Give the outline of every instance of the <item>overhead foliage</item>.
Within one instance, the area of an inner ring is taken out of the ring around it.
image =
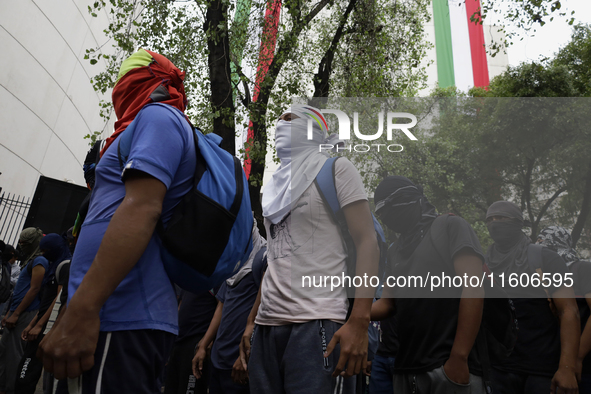
[[[232,143],[227,149],[233,153],[234,134],[245,132],[249,122],[255,137],[247,142],[252,162],[250,182],[255,214],[260,212],[258,201],[268,146],[267,130],[273,127],[278,115],[290,104],[293,97],[305,97],[314,95],[314,80],[322,81],[326,95],[350,95],[391,96],[412,95],[424,86],[426,78],[422,61],[429,46],[425,39],[423,26],[429,17],[427,0],[323,0],[317,1],[287,0],[282,3],[275,50],[260,51],[271,43],[269,36],[262,35],[265,11],[273,2],[253,1],[246,7],[249,12],[248,24],[235,18],[237,3],[231,0],[171,2],[147,1],[101,0],[88,10],[92,13],[108,11],[113,21],[104,32],[112,39],[114,54],[95,48],[87,49],[87,58],[93,63],[105,60],[107,69],[92,79],[95,88],[105,94],[113,87],[116,73],[121,61],[140,46],[162,53],[187,73],[186,89],[190,102],[187,115],[205,132],[216,132]],[[107,119],[112,115],[109,102],[103,102],[101,114]],[[257,74],[257,67],[262,61],[269,66],[266,75]],[[255,93],[255,80],[259,89]]]
[[[472,20],[479,23],[486,22],[489,26],[493,25],[497,27],[502,34],[503,38],[499,41],[493,43],[489,49],[493,56],[527,35],[535,35],[537,29],[556,18],[563,18],[568,25],[573,25],[575,21],[575,11],[566,9],[567,2],[559,0],[481,0],[481,9],[479,15],[472,16]],[[454,1],[473,1],[471,0],[451,0]]]

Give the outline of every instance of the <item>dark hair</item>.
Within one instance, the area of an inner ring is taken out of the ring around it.
[[[16,250],[13,246],[9,245],[5,245],[5,246],[1,254],[3,262],[7,262],[11,260],[12,258],[17,257],[18,260],[20,257]]]

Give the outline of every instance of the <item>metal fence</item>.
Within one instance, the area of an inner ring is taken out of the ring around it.
[[[1,192],[0,197],[0,240],[15,247],[17,246],[18,238],[30,207],[30,198],[8,193],[4,192]]]

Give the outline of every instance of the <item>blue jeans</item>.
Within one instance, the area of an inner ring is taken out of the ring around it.
[[[333,378],[332,374],[336,367],[340,354],[340,348],[338,344],[329,357],[325,359],[323,355],[334,334],[343,325],[327,320],[316,320],[305,323],[296,323],[277,326],[256,325],[252,339],[251,354],[248,364],[250,392],[257,394],[323,394],[328,393],[355,394],[356,378],[352,377],[345,379],[340,376]]]
[[[372,362],[371,370],[371,374],[369,386],[369,394],[393,394],[393,374],[395,357],[384,357],[376,354]]]

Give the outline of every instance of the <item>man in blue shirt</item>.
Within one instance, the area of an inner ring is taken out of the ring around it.
[[[23,268],[15,287],[8,312],[2,321],[2,326],[6,328],[0,340],[0,392],[10,394],[14,392],[18,363],[23,355],[24,349],[21,334],[36,314],[40,303],[39,293],[48,276],[49,266],[48,260],[44,257],[39,249],[39,245],[43,235],[42,231],[37,228],[27,228],[22,231],[18,241],[23,255]]]
[[[96,181],[87,216],[82,226],[70,269],[69,301],[66,311],[40,345],[45,368],[59,379],[79,377],[84,371],[81,387],[83,393],[160,393],[162,371],[178,330],[176,296],[173,286],[165,272],[160,254],[162,245],[154,230],[160,219],[166,226],[174,207],[192,186],[196,162],[192,128],[184,118],[186,99],[183,86],[184,75],[164,56],[141,49],[123,62],[113,94],[113,102],[117,118],[114,134],[107,140],[96,169]],[[117,136],[126,131],[132,134],[129,155],[125,162],[119,163]]]

